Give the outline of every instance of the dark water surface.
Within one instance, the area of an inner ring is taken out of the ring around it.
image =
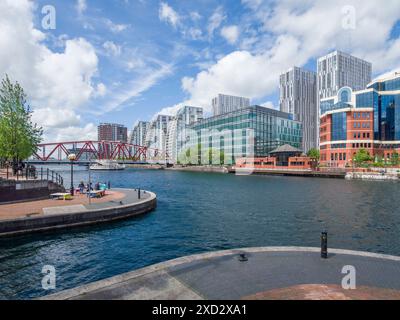
[[[261,176],[246,176],[128,169],[120,172],[98,172],[92,175],[94,180],[111,181],[113,187],[140,188],[156,192],[158,199],[158,209],[139,218],[97,226],[86,227],[65,231],[51,232],[0,240],[0,299],[30,298],[52,293],[41,289],[42,269],[43,265],[54,265],[57,272],[57,291],[108,277],[170,259],[201,252],[253,246],[319,246],[319,237],[322,230],[328,230],[330,247],[358,250],[400,255],[400,213],[399,206],[400,184],[391,182],[351,181],[328,179]],[[87,179],[87,171],[82,167],[76,171],[76,182]],[[60,172],[67,180],[69,171]]]

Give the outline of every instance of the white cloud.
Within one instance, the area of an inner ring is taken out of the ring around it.
[[[262,27],[256,32],[249,30],[251,41],[243,34],[247,49],[230,53],[222,57],[215,63],[193,77],[183,77],[182,82],[182,88],[188,95],[188,102],[195,105],[201,105],[210,110],[211,99],[220,92],[260,99],[272,94],[277,93],[280,73],[295,65],[303,66],[309,61],[332,51],[338,49],[368,60],[372,62],[374,73],[380,73],[399,66],[398,58],[400,54],[400,38],[391,39],[390,35],[393,27],[400,18],[400,4],[397,0],[385,1],[385,7],[374,1],[348,0],[331,2],[327,1],[305,0],[296,2],[285,0],[273,3],[254,0],[243,0],[252,10],[247,20],[256,19],[256,24]],[[352,5],[356,10],[356,29],[344,29],[342,22],[344,17],[342,10],[345,5]]]
[[[218,7],[217,7],[212,15],[209,19],[207,28],[209,36],[212,37],[213,34],[215,30],[216,30],[221,26],[222,22],[226,19],[226,15],[225,15],[222,7],[220,6]]]
[[[6,74],[10,75],[11,80],[20,82],[27,94],[34,111],[34,116],[45,129],[54,126],[54,130],[58,123],[62,127],[70,123],[77,125],[79,118],[75,111],[84,105],[96,91],[92,84],[92,79],[98,70],[98,59],[92,45],[83,38],[65,40],[65,47],[63,51],[57,53],[48,49],[42,42],[47,36],[32,26],[34,4],[30,1],[0,1],[0,7],[0,68],[0,79]]]
[[[103,47],[106,51],[108,55],[113,56],[119,56],[121,53],[121,46],[117,45],[112,41],[105,41],[107,42],[103,43]]]
[[[74,141],[93,140],[97,140],[97,126],[92,123],[88,123],[83,126],[69,126],[64,128],[58,129],[60,128],[54,129],[50,128],[47,133],[45,137],[46,141],[52,142],[57,141]]]
[[[161,2],[160,4],[159,11],[159,18],[160,20],[171,24],[174,28],[177,27],[178,24],[180,20],[180,18],[177,12],[170,6],[166,3],[165,2]]]
[[[190,12],[190,19],[191,17],[192,21],[196,21],[194,22],[201,20],[202,18],[202,17],[198,12],[194,11]]]
[[[239,30],[238,26],[234,25],[230,26],[227,26],[222,28],[221,31],[221,36],[225,38],[227,41],[227,42],[231,44],[235,44],[237,42],[239,35]]]
[[[172,73],[172,65],[160,63],[158,68],[151,68],[147,67],[141,70],[141,75],[134,80],[131,81],[126,85],[118,89],[114,90],[113,96],[105,103],[101,110],[93,112],[96,114],[101,114],[115,110],[117,110],[122,106],[130,101],[131,99],[139,97],[141,94],[156,84],[159,80]]]
[[[264,107],[272,109],[279,110],[279,106],[275,106],[273,102],[269,101],[259,104]]]
[[[87,5],[86,0],[77,0],[76,7],[76,9],[79,15],[83,14],[84,10],[85,12],[87,8]]]
[[[108,19],[106,19],[104,20],[106,25],[112,32],[117,33],[121,32],[127,29],[130,26],[127,24],[117,24]]]
[[[105,96],[105,95],[107,92],[107,88],[105,84],[103,83],[99,83],[96,88],[96,91],[95,96],[97,97],[101,97]]]

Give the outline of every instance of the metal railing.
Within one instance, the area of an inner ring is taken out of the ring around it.
[[[14,171],[10,166],[6,166],[1,169],[3,169],[3,173],[1,177],[6,180],[13,180],[20,181],[22,180],[27,181],[31,180],[50,181],[63,187],[63,177],[58,173],[48,168],[44,169],[42,166],[39,170],[34,167],[30,167],[19,169]]]

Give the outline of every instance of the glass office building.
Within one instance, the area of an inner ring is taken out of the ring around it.
[[[349,165],[351,160],[359,149],[365,149],[373,156],[379,156],[385,159],[389,160],[394,152],[400,153],[400,73],[395,73],[388,77],[379,78],[368,84],[365,90],[353,92],[349,87],[342,87],[336,96],[321,100],[320,108],[321,115],[320,136],[321,162],[335,166],[342,166]]]
[[[287,113],[259,106],[251,106],[239,110],[205,119],[191,125],[189,129],[189,139],[183,151],[192,150],[198,151],[199,159],[199,163],[204,164],[216,164],[210,160],[209,153],[223,154],[223,163],[229,165],[235,163],[236,158],[245,157],[263,157],[267,156],[269,152],[281,145],[288,144],[301,149],[302,141],[302,126],[300,122],[293,120],[293,116]],[[216,160],[220,159],[218,155]]]

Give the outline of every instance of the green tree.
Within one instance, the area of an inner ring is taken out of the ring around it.
[[[391,164],[395,166],[397,166],[398,165],[400,161],[399,160],[399,153],[396,151],[394,151],[391,158]]]
[[[318,161],[319,161],[320,157],[320,152],[319,150],[315,148],[311,148],[307,153],[307,156]]]
[[[355,164],[360,165],[364,164],[364,163],[372,160],[372,158],[369,154],[365,149],[360,149],[356,154],[355,156],[354,154],[353,160]]]
[[[319,150],[315,148],[311,148],[307,153],[307,156],[311,158],[311,163],[313,168],[316,168],[318,166],[320,157],[320,152]]]
[[[22,87],[17,83],[12,83],[7,75],[2,81],[0,89],[0,158],[7,160],[11,160],[15,163],[28,158],[37,150],[37,144],[42,140],[42,128],[33,123],[31,117],[32,113],[26,99],[26,95]]]

